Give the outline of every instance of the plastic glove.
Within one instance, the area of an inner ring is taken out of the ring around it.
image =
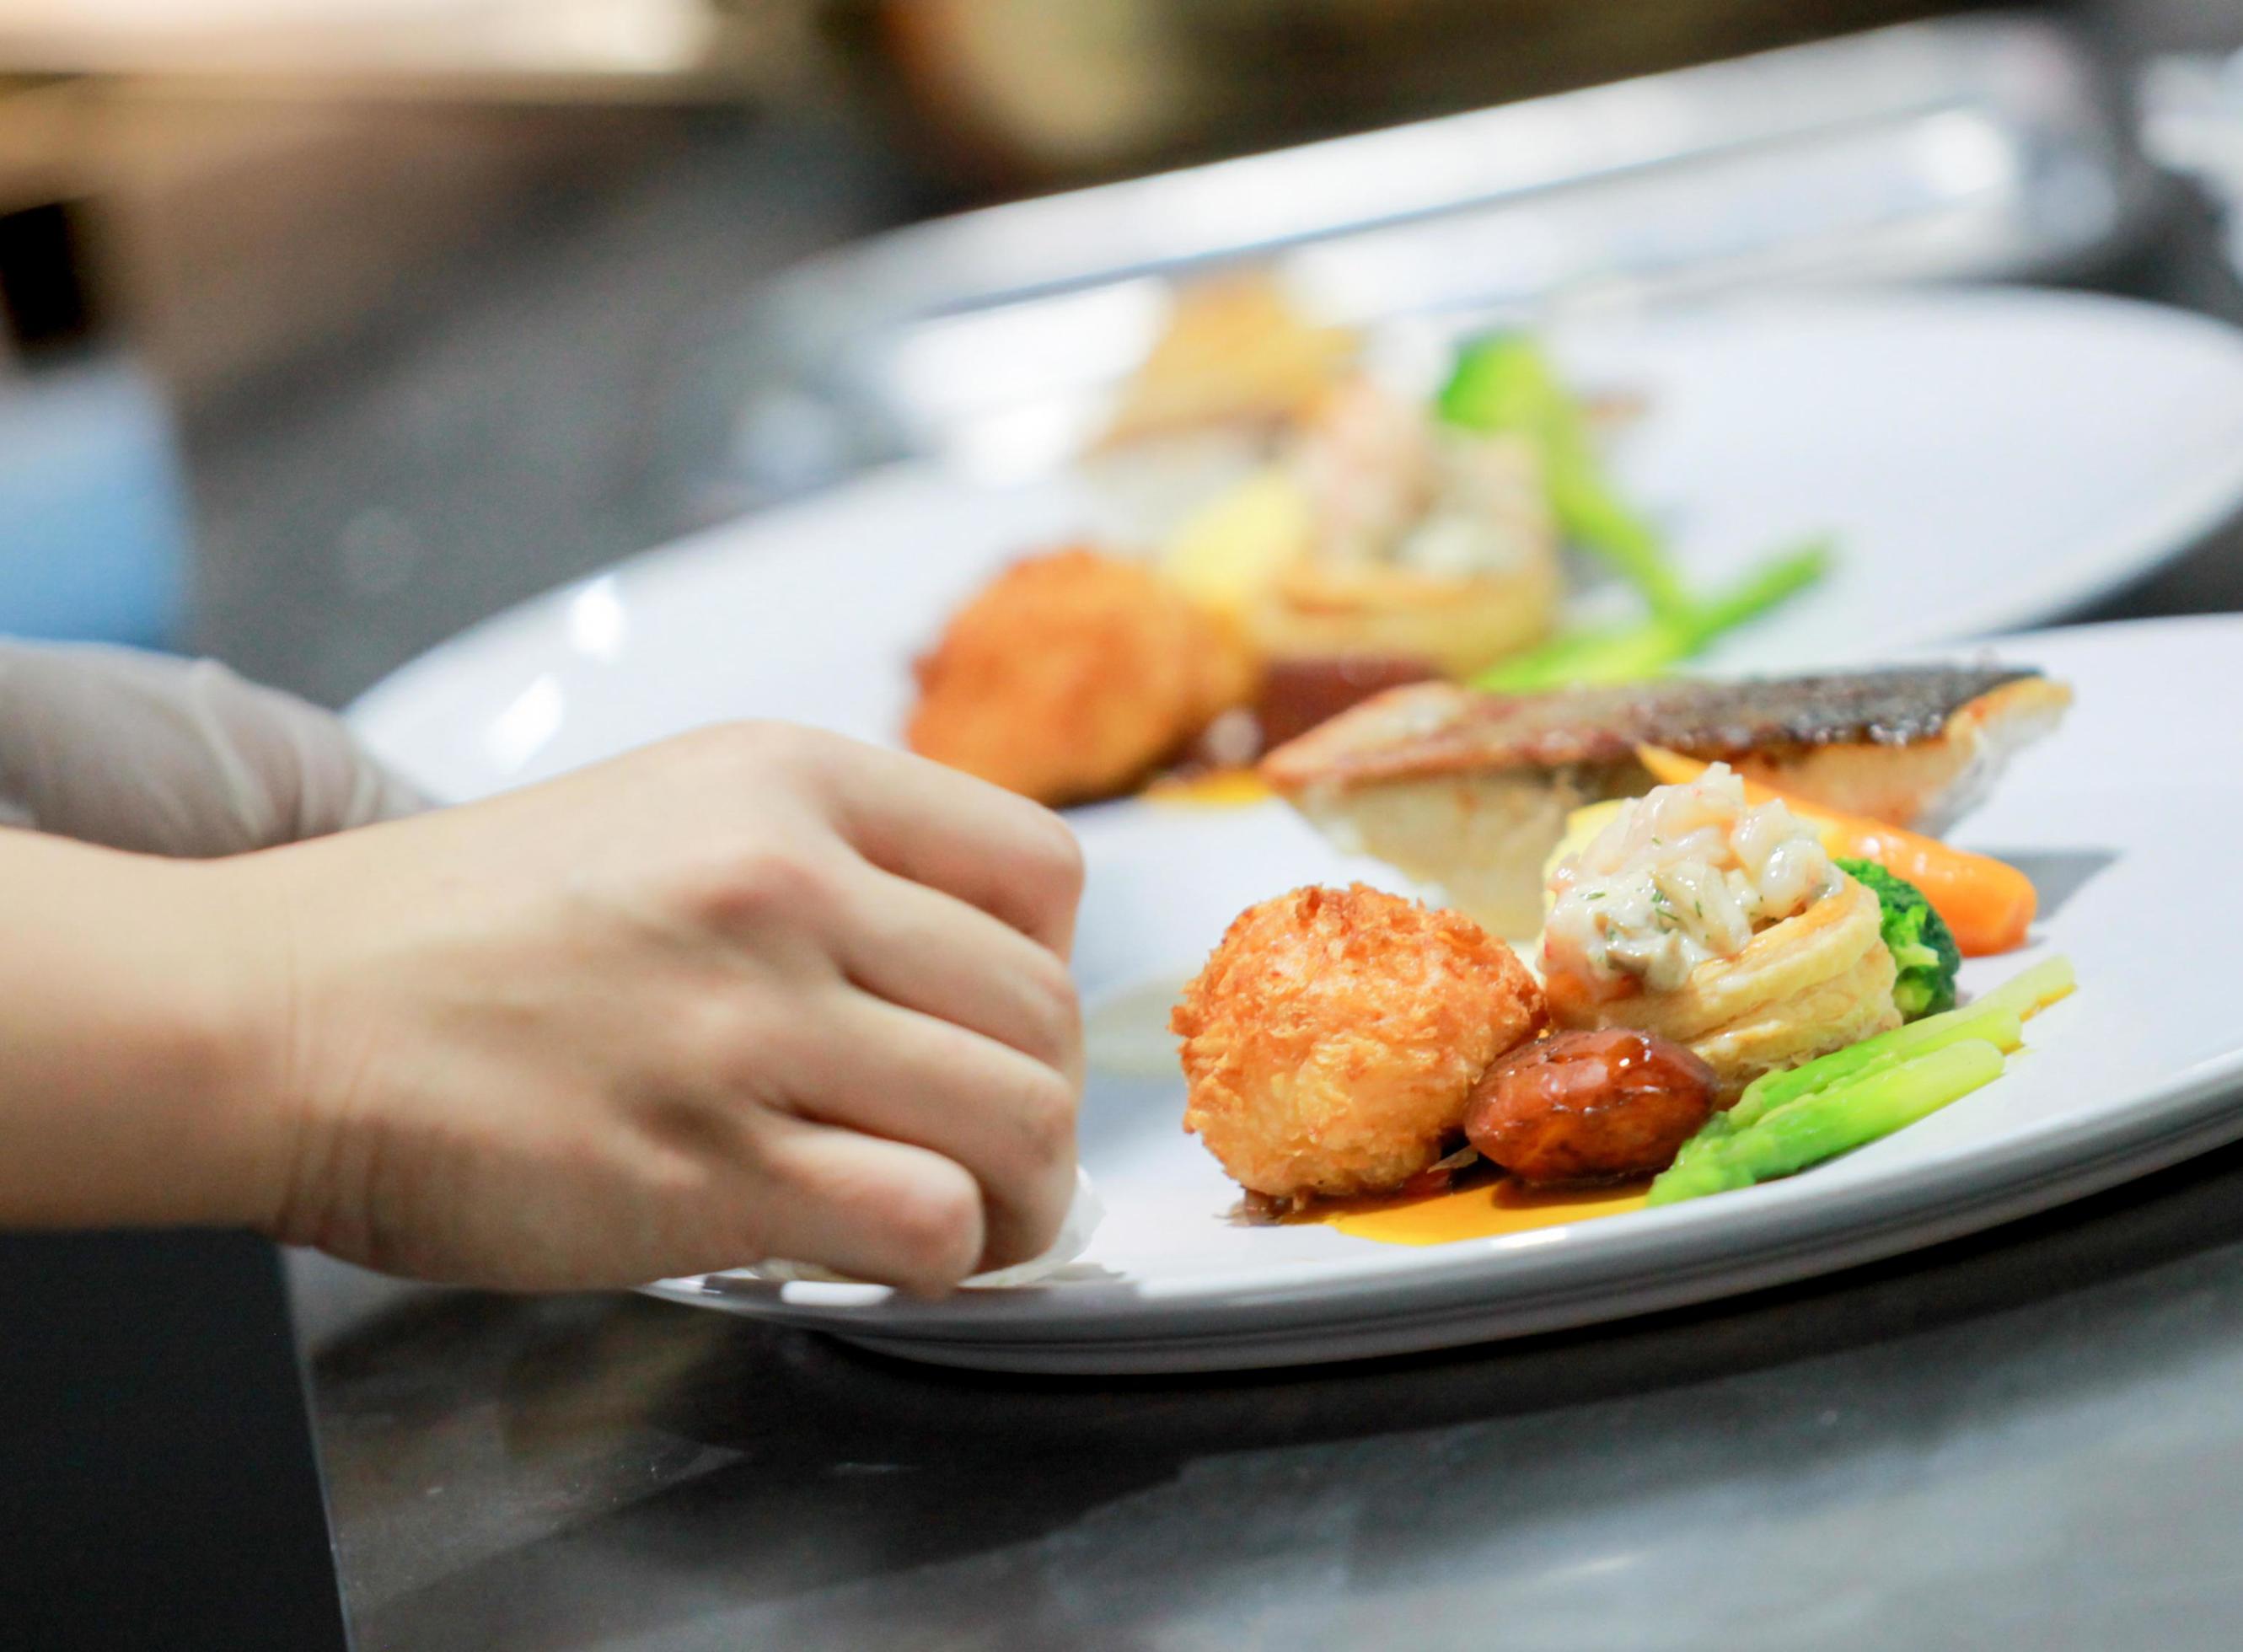
[[[290,696],[249,684],[219,664],[104,646],[35,644],[0,643],[0,822],[143,853],[205,858],[246,853],[415,813],[424,799],[362,752],[339,718]]]

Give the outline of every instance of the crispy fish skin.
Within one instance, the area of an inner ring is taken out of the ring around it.
[[[1957,714],[2006,685],[2030,681],[2068,700],[2068,692],[2028,668],[1903,667],[1787,678],[1675,679],[1525,696],[1492,696],[1445,682],[1411,685],[1373,698],[1265,759],[1263,776],[1282,792],[1317,783],[1359,784],[1440,772],[1627,763],[1639,745],[1658,745],[1706,761],[1766,759],[1834,746],[1906,747],[1937,738]]]
[[[2035,673],[2018,676],[1977,696],[1950,712],[1930,735],[1905,741],[1878,740],[1826,743],[1741,755],[1733,765],[1746,779],[1827,806],[1937,836],[1983,802],[2016,752],[2053,732],[2072,699],[2069,687]]]
[[[1639,745],[1662,745],[1702,760],[1726,760],[1748,777],[1829,807],[1937,833],[1983,799],[2012,752],[2053,729],[2071,699],[2070,689],[2029,668],[1940,665],[1739,681],[1679,679],[1520,697],[1487,695],[1448,682],[1411,684],[1378,695],[1270,753],[1260,766],[1264,780],[1344,846],[1387,860],[1414,879],[1442,886],[1457,905],[1498,934],[1518,939],[1539,928],[1541,866],[1573,806],[1647,792],[1654,781],[1634,756]]]

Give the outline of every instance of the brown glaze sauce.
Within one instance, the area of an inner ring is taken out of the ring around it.
[[[1151,793],[1181,801],[1195,800],[1177,791],[1209,781],[1217,783],[1220,800],[1236,800],[1235,793],[1223,786],[1236,776],[1249,775],[1263,755],[1387,689],[1431,679],[1439,673],[1429,662],[1396,656],[1336,656],[1273,659],[1264,663],[1259,691],[1253,705],[1236,707],[1216,717],[1180,755],[1169,773],[1155,781]],[[1253,801],[1270,795],[1266,786],[1259,786]]]

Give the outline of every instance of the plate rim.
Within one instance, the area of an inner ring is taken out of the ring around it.
[[[1965,1200],[1945,1200],[1927,1190],[1923,1213],[1890,1212],[1879,1221],[1800,1232],[1792,1244],[1739,1257],[1701,1258],[1688,1269],[1654,1268],[1611,1280],[1589,1279],[1526,1305],[1448,1305],[1384,1316],[1348,1315],[1176,1337],[1010,1338],[892,1335],[828,1321],[802,1325],[878,1352],[954,1367],[1084,1375],[1257,1369],[1359,1359],[1510,1340],[1744,1296],[1943,1244],[2059,1207],[2243,1138],[2243,1108],[2231,1092],[2243,1070],[2243,1052],[2236,1052],[2233,1072],[2211,1077],[2202,1092],[2165,1104],[2175,1127],[2148,1136],[2113,1130],[2108,1150],[2071,1156],[2047,1142],[2044,1172],[2002,1179]]]

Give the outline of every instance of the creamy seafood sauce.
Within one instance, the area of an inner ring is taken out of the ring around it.
[[[1530,564],[1554,541],[1540,462],[1534,447],[1515,437],[1481,435],[1445,427],[1424,407],[1358,380],[1336,390],[1296,443],[1289,468],[1319,524],[1317,551],[1335,562],[1390,563],[1434,577],[1465,578],[1511,573]]]
[[[1551,907],[1544,938],[1546,968],[1612,987],[1632,978],[1654,992],[1678,988],[1701,962],[1741,953],[1755,931],[1794,915],[1838,888],[1842,880],[1815,833],[1777,801],[1748,806],[1740,778],[1721,763],[1688,785],[1665,786],[1629,803],[1578,853],[1561,860],[1550,873]]]

